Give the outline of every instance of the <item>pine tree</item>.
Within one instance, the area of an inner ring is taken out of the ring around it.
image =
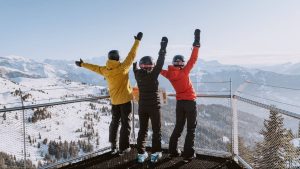
[[[48,140],[46,137],[43,141],[43,144],[46,145]]]
[[[78,155],[78,148],[76,144],[74,143],[76,142],[71,142],[69,148],[69,152],[70,156],[74,158],[75,157]]]
[[[277,112],[271,109],[269,119],[264,121],[264,127],[261,132],[263,136],[263,142],[257,143],[256,147],[254,167],[261,169],[283,169],[288,168],[287,165],[295,160],[295,156],[294,152],[296,152],[292,144],[291,146],[291,141],[293,137],[292,133],[285,129],[283,122],[283,117]]]
[[[61,159],[62,155],[62,146],[61,141],[60,143],[56,145],[55,150],[55,157],[57,160]]]
[[[238,140],[239,146],[238,144],[239,151],[239,155],[246,161],[250,164],[252,164],[254,159],[253,158],[253,151],[251,151],[251,149],[247,147],[245,143],[243,138],[241,137],[239,137]]]
[[[38,162],[38,168],[41,168],[42,166],[42,164],[40,160]]]
[[[287,130],[287,131],[284,138],[285,140],[284,148],[285,150],[285,160],[287,164],[287,168],[291,168],[296,165],[298,165],[293,163],[297,162],[297,164],[299,160],[297,159],[298,155],[297,150],[291,142],[294,138],[294,136],[291,130]]]
[[[51,155],[55,155],[55,147],[54,142],[50,141],[48,147],[48,153]]]
[[[297,137],[300,138],[300,122],[299,120],[298,128],[298,132],[297,135],[298,133]]]
[[[51,156],[48,154],[46,154],[44,158],[46,161],[50,161],[51,160]]]
[[[16,112],[15,117],[15,119],[18,120],[18,116]]]
[[[28,135],[28,138],[30,145],[32,142],[30,135]]]
[[[3,117],[4,120],[6,120],[6,112],[4,112]]]

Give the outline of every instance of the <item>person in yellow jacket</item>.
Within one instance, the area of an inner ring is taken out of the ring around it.
[[[106,66],[101,66],[85,63],[80,59],[80,61],[76,61],[75,64],[80,67],[83,67],[104,76],[107,81],[110,96],[112,105],[112,120],[110,124],[109,131],[109,142],[111,143],[112,153],[114,154],[118,153],[117,146],[117,134],[120,122],[121,122],[120,136],[119,145],[119,154],[122,155],[122,154],[130,151],[129,139],[130,135],[131,128],[130,123],[131,119],[132,107],[131,103],[132,97],[132,89],[129,82],[129,69],[135,59],[138,47],[144,33],[140,32],[135,36],[134,35],[135,40],[134,44],[125,60],[122,62],[119,61],[120,56],[118,50],[111,50],[108,54],[108,58]]]

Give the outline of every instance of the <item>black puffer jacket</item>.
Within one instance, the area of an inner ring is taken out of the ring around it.
[[[146,107],[153,106],[159,106],[160,108],[160,99],[158,91],[159,82],[158,81],[158,77],[161,71],[164,64],[165,56],[166,52],[159,52],[159,56],[157,60],[157,62],[155,66],[151,72],[147,72],[147,71],[141,69],[137,69],[136,63],[133,64],[133,69],[135,77],[136,80],[138,85],[139,91],[139,106],[148,106]]]

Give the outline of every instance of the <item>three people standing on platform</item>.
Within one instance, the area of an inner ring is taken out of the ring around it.
[[[160,99],[158,91],[158,77],[160,73],[170,81],[176,92],[176,122],[175,127],[170,139],[169,148],[170,158],[182,155],[177,146],[179,138],[184,128],[185,123],[187,120],[187,133],[184,146],[183,156],[185,161],[191,161],[195,156],[194,142],[195,138],[195,131],[197,123],[196,94],[192,85],[189,75],[197,60],[200,46],[200,30],[196,29],[194,35],[194,40],[192,54],[186,65],[184,56],[180,55],[175,55],[173,59],[173,65],[169,65],[167,70],[162,70],[164,63],[168,41],[167,37],[163,37],[160,44],[159,56],[155,65],[151,56],[144,56],[139,62],[140,69],[137,68],[137,63],[133,63],[133,70],[139,89],[139,110],[138,110],[140,125],[137,142],[138,152],[137,161],[142,164],[148,156],[145,149],[146,145],[145,140],[147,136],[149,118],[151,121],[153,134],[152,137],[151,162],[156,163],[161,157],[161,122]],[[125,60],[121,63],[119,60],[119,51],[113,50],[108,53],[108,60],[105,66],[101,66],[85,63],[81,60],[75,62],[77,66],[83,67],[95,72],[105,77],[107,81],[112,104],[112,119],[109,131],[109,140],[111,144],[112,154],[118,153],[117,144],[117,135],[120,122],[121,122],[121,127],[119,145],[119,155],[130,151],[129,139],[131,128],[130,124],[132,109],[131,110],[132,90],[129,81],[129,69],[136,56],[137,49],[143,35],[140,31],[135,38],[134,44]]]

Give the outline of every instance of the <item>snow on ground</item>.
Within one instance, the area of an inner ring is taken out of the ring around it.
[[[17,156],[15,157],[17,158],[21,158],[23,153],[23,133],[22,126],[23,128],[20,118],[17,121],[15,118],[15,113],[17,113],[19,116],[21,113],[19,110],[18,112],[7,113],[6,116],[6,120],[3,120],[2,115],[4,115],[0,113],[0,139],[1,137],[0,146],[0,151],[3,152]]]
[[[1,85],[0,92],[0,109],[5,107],[4,106],[8,107],[19,106],[20,106],[20,97],[18,96],[14,96],[10,93],[13,92],[16,90],[19,90],[19,88],[23,87],[23,86],[16,84],[12,82],[11,81],[0,77],[0,87]]]
[[[298,148],[300,147],[300,138],[296,138],[292,140],[291,139],[291,143],[295,146],[293,147]]]
[[[97,137],[95,135],[90,141],[94,147],[94,150],[108,146],[108,135],[109,125],[111,118],[110,114],[100,112],[103,106],[110,108],[110,102],[105,100],[100,100],[100,102],[85,102],[54,106],[46,108],[46,112],[51,113],[51,118],[47,118],[33,123],[28,121],[28,117],[32,117],[33,113],[33,110],[25,110],[26,128],[26,146],[28,159],[32,160],[34,164],[43,159],[48,150],[48,146],[41,143],[46,137],[49,143],[50,140],[59,142],[70,141],[87,140],[86,137],[80,139],[80,135],[84,134],[85,129],[84,124],[86,114],[89,113],[92,119],[93,114],[100,116],[99,120],[93,119],[93,123],[91,123],[95,131],[95,133],[98,132],[99,145],[96,144]],[[1,88],[0,95],[0,108],[20,106],[20,96],[16,96],[10,93],[21,88],[23,96],[27,94],[30,95],[23,104],[27,105],[72,99],[80,97],[95,96],[101,95],[101,91],[105,87],[87,85],[75,82],[66,81],[52,77],[39,79],[32,79],[20,78],[16,79],[17,83],[12,82],[6,79],[0,77],[0,84]],[[23,152],[23,134],[22,111],[6,112],[6,120],[4,120],[3,113],[0,113],[0,135],[1,139],[0,146],[0,150],[9,154],[15,155],[17,159],[22,158]],[[29,143],[29,135],[31,140],[35,140],[35,143]],[[91,109],[91,103],[95,105],[95,109]],[[13,103],[18,101],[18,103],[9,105],[9,103]],[[38,143],[42,146],[38,149]],[[75,131],[78,129],[82,129],[82,131]],[[38,137],[40,133],[41,138]]]

